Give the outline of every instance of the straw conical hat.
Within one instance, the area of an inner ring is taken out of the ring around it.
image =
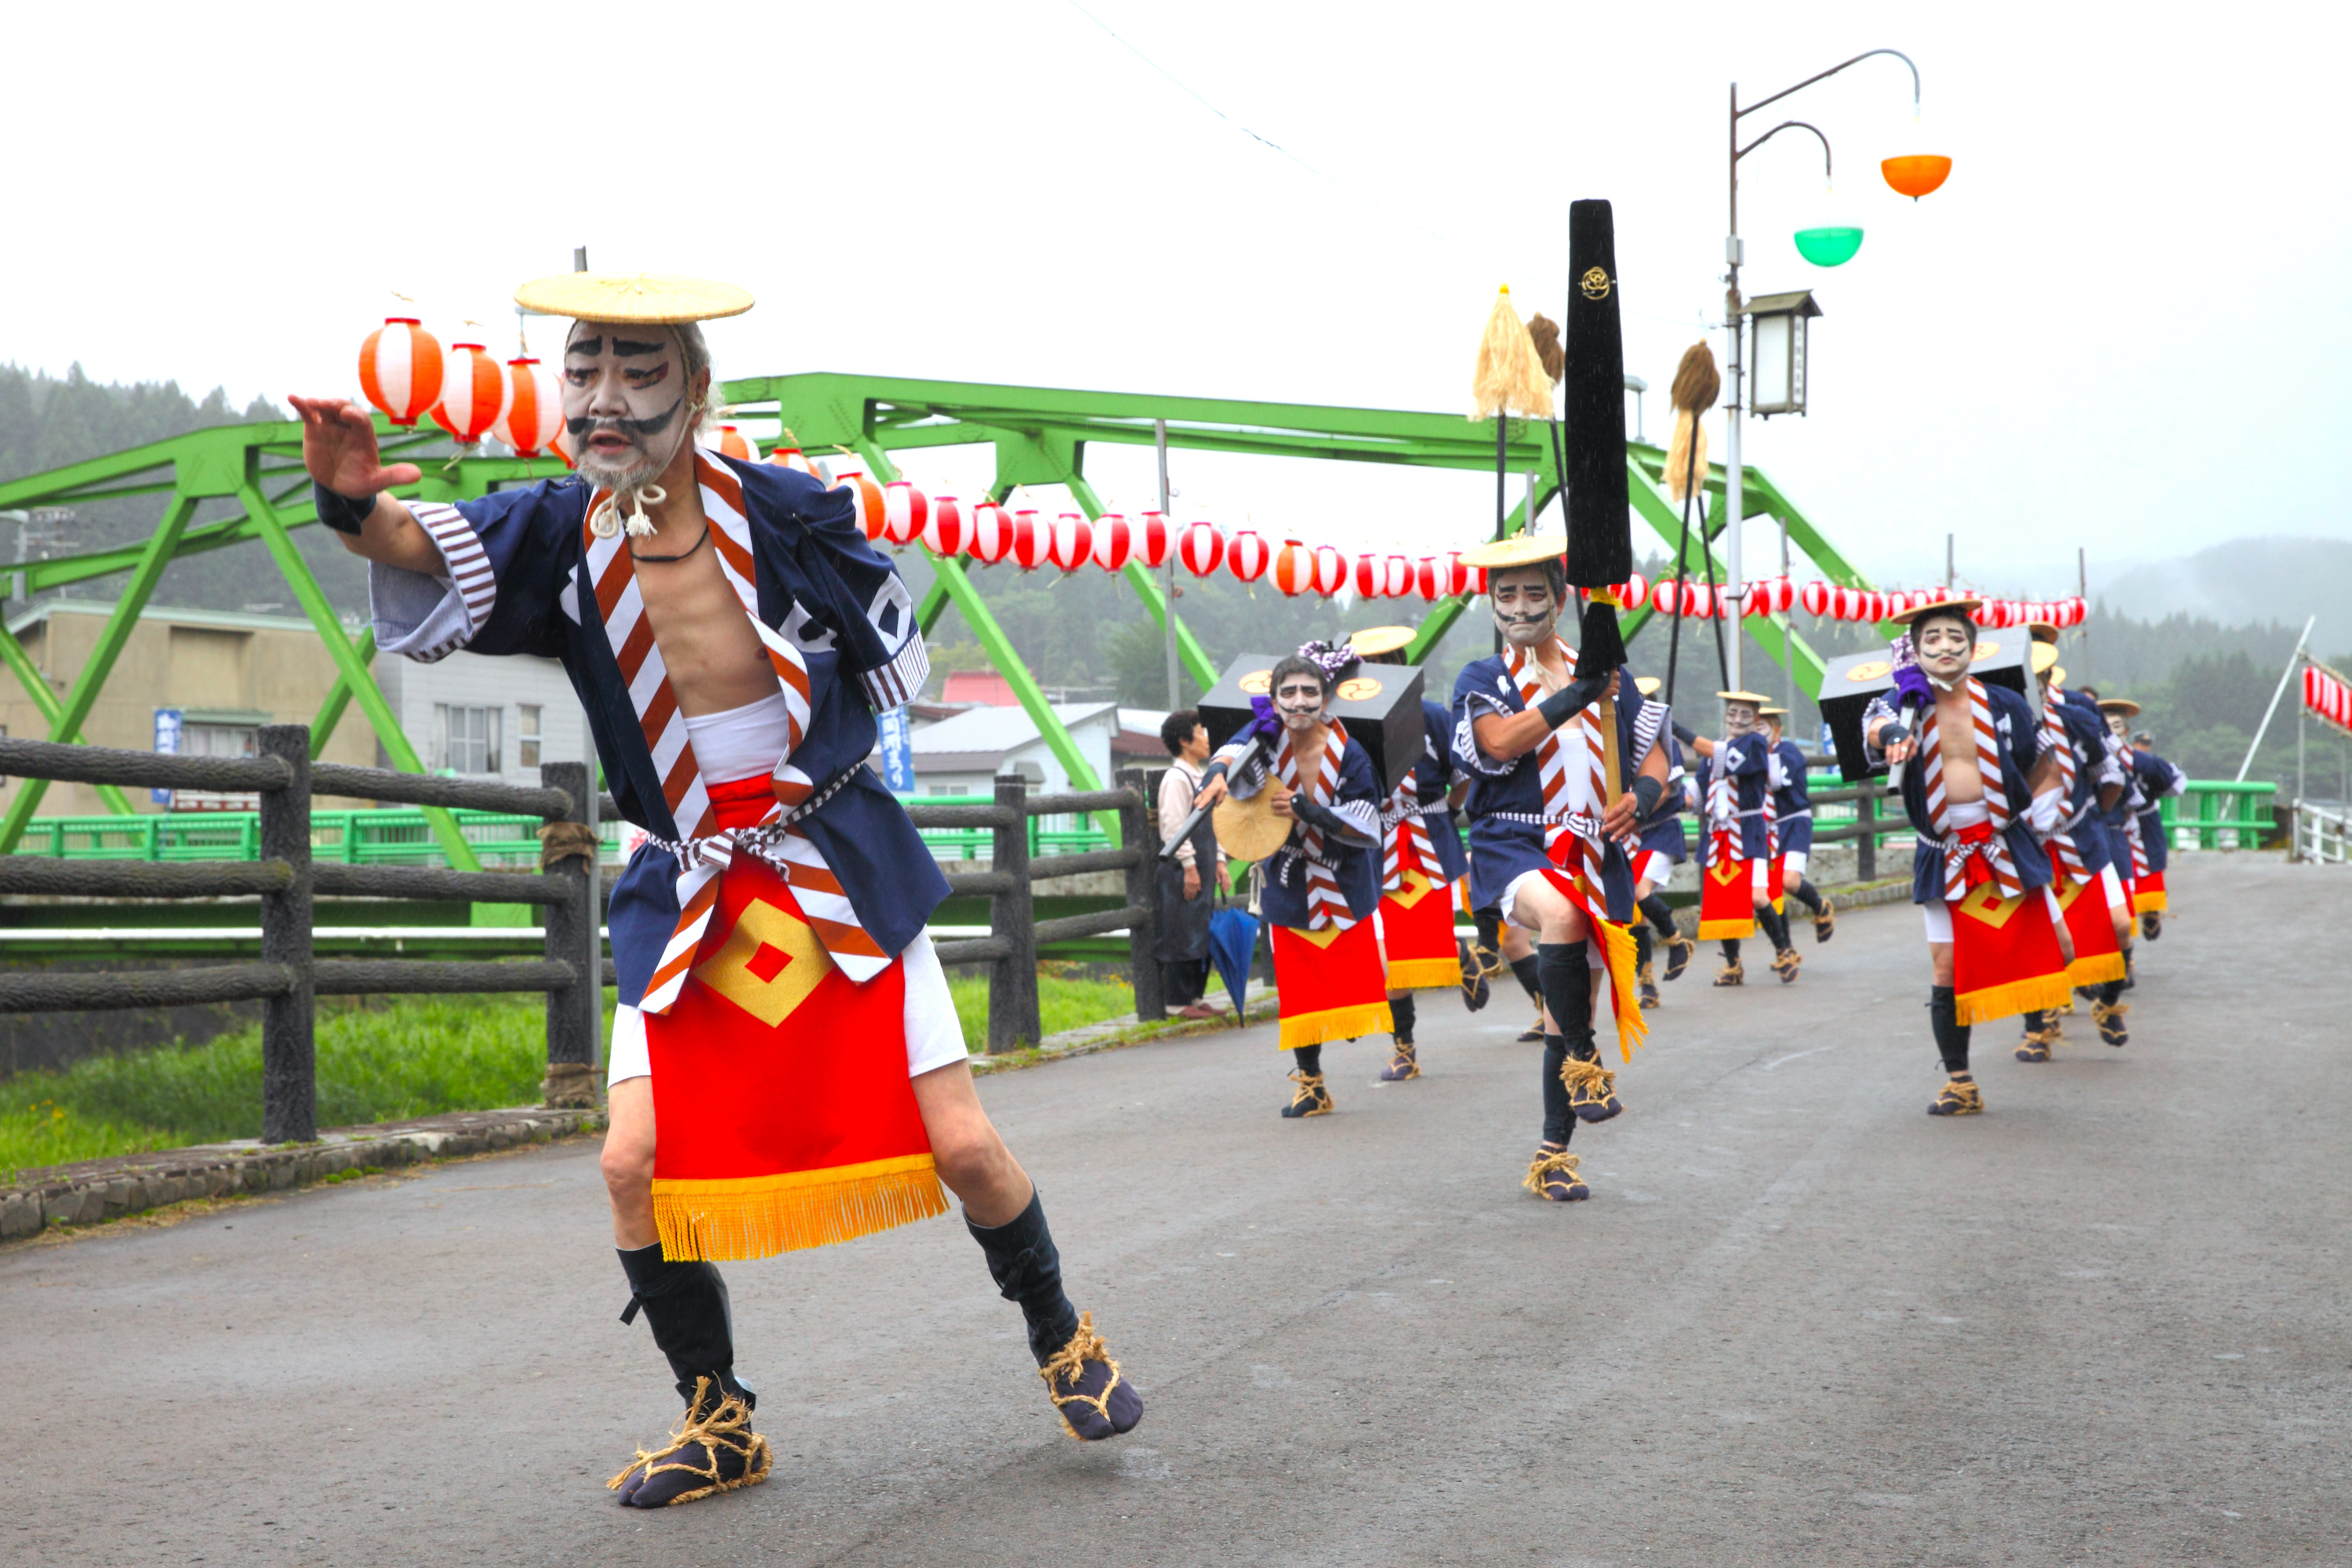
[[[738,315],[751,309],[755,301],[749,291],[728,283],[675,275],[570,272],[530,280],[516,290],[515,302],[525,310],[552,316],[613,323],[677,324]]]

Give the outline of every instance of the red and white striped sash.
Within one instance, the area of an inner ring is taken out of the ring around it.
[[[1328,859],[1323,832],[1306,824],[1302,836],[1309,915],[1308,929],[1349,929],[1356,922]],[[1333,804],[1339,784],[1340,755],[1348,742],[1342,725],[1331,723],[1315,779],[1301,784],[1290,731],[1285,728],[1274,758],[1274,774],[1286,786],[1327,807]]]
[[[812,842],[795,827],[777,826],[788,811],[808,800],[818,784],[790,763],[809,722],[811,693],[807,665],[800,650],[758,618],[755,557],[740,481],[721,464],[698,450],[695,458],[698,485],[717,557],[769,658],[791,712],[789,742],[773,773],[774,805],[760,824],[736,831],[719,827],[639,590],[625,536],[599,539],[583,525],[589,582],[681,841],[672,847],[682,866],[676,890],[681,912],[639,1006],[646,1013],[664,1014],[678,996],[718,899],[719,879],[738,847],[756,854],[787,881],[826,952],[853,982],[864,983],[886,967],[890,959],[864,930],[841,885]],[[605,494],[591,500],[590,516]]]
[[[1442,881],[1434,851],[1421,809],[1415,777],[1409,773],[1383,808],[1384,876],[1382,886],[1384,892],[1401,892],[1406,870],[1418,869],[1432,882]]]
[[[1544,838],[1547,856],[1578,877],[1588,896],[1598,896],[1603,851],[1598,823],[1601,804],[1606,801],[1605,752],[1597,707],[1587,706],[1569,724],[1546,735],[1537,748],[1545,817]],[[1548,694],[1536,657],[1516,644],[1506,648],[1507,671],[1518,688],[1524,705],[1532,710]],[[1557,637],[1553,640],[1573,679],[1577,653]]]
[[[1745,858],[1744,836],[1740,831],[1738,782],[1728,770],[1730,740],[1718,742],[1716,758],[1708,759],[1708,783],[1706,804],[1712,841],[1722,858]],[[1762,823],[1766,859],[1778,855],[1777,818],[1771,774],[1778,759],[1768,756],[1767,771],[1757,813]]]
[[[1954,835],[1943,778],[1943,757],[1936,703],[1923,706],[1917,745],[1924,763],[1924,785],[1930,825],[1945,848],[1945,897],[1948,902],[1965,899],[1970,885],[1990,879],[2000,899],[2020,897],[2023,885],[2004,836],[2012,819],[2001,767],[1998,739],[1983,682],[1971,676],[1967,681],[1979,773],[1990,822],[1989,834]]]
[[[2150,866],[2147,857],[2142,825],[2138,814],[2127,813],[2125,817],[2126,834],[2130,851],[2131,875],[2136,880],[2150,875]]]
[[[2061,718],[2057,702],[2053,699],[2045,706],[2042,723],[2045,744],[2056,752],[2061,786],[2062,809],[2071,808],[2078,775],[2077,760],[2070,736]],[[2073,885],[2086,884],[2091,879],[2071,831],[2062,825],[2045,842],[2058,873]]]

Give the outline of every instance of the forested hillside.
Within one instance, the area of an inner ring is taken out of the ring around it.
[[[0,482],[212,426],[286,419],[288,411],[259,397],[239,411],[220,387],[194,401],[174,383],[102,384],[89,380],[77,363],[62,378],[0,364]],[[299,614],[295,600],[260,544],[253,542],[184,560],[169,568],[153,598],[156,605]],[[47,538],[30,552],[34,559],[69,554],[148,538],[162,516],[166,497],[148,495],[80,503],[65,516],[38,520],[35,531]],[[294,538],[335,605],[351,615],[365,609],[365,576],[361,565],[317,529],[304,529]],[[84,583],[67,591],[77,598],[111,600],[119,590],[119,577]],[[0,523],[0,563],[16,559],[16,525]],[[236,514],[234,504],[209,501],[195,514],[198,522]]]

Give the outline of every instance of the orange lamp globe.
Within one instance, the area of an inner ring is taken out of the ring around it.
[[[1896,192],[1916,200],[1938,189],[1948,178],[1952,167],[1952,159],[1948,156],[1931,154],[1908,154],[1882,159],[1882,172],[1887,184]]]

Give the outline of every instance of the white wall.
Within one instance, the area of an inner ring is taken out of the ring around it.
[[[534,704],[541,708],[541,763],[579,761],[589,758],[585,717],[566,675],[557,661],[526,656],[484,657],[461,650],[435,664],[422,664],[391,656],[378,658],[373,669],[406,735],[429,772],[442,769],[436,705],[498,708],[500,711],[499,772],[494,776],[516,784],[537,785],[538,769],[520,763],[520,707]]]

